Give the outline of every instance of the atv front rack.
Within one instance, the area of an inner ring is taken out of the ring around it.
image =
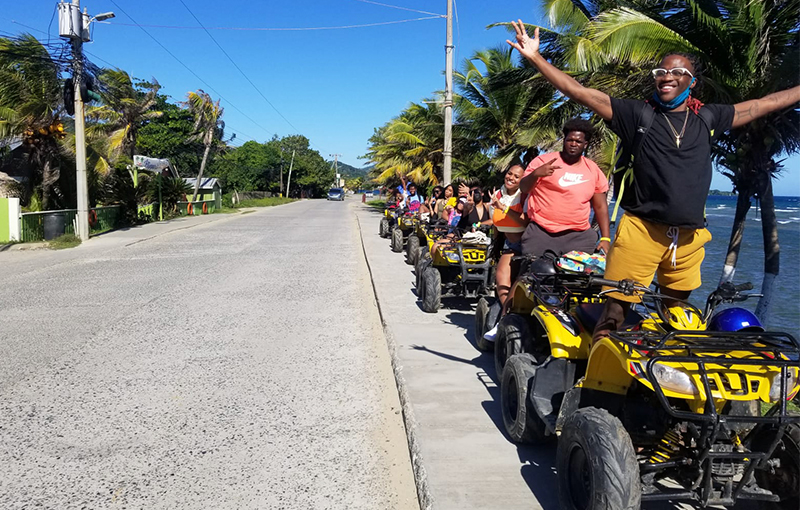
[[[630,331],[610,333],[611,338],[624,344],[628,349],[635,350],[649,358],[645,364],[646,374],[663,409],[676,420],[699,424],[696,462],[702,473],[692,490],[658,490],[653,486],[642,497],[642,501],[665,500],[695,500],[706,506],[712,504],[733,505],[738,499],[779,502],[778,496],[753,485],[753,472],[771,459],[789,424],[800,423],[800,415],[789,414],[787,410],[788,393],[787,376],[790,368],[800,369],[800,344],[791,334],[774,332],[673,331],[663,335],[655,332]],[[721,414],[716,410],[713,393],[722,389],[717,386],[716,379],[710,377],[707,364],[719,367],[744,366],[780,368],[780,390],[779,403],[762,416],[750,416]],[[685,363],[696,365],[706,398],[702,414],[680,410],[670,403],[657,377],[653,376],[653,368],[660,363],[678,364]],[[730,435],[729,423],[750,423],[756,425],[741,441],[748,451],[738,451],[715,448],[718,437]],[[726,462],[739,463],[744,468],[738,482],[730,477],[723,480],[715,480],[714,467]],[[763,430],[774,430],[774,437],[766,448],[753,449],[753,440]],[[641,464],[642,473],[676,468],[679,463]],[[737,350],[737,358],[714,356]]]
[[[800,369],[800,342],[790,334],[778,332],[673,331],[662,335],[655,332],[629,331],[610,332],[610,338],[623,343],[628,349],[637,351],[649,359],[645,362],[645,371],[662,406],[674,418],[690,421],[700,421],[709,423],[726,422],[765,423],[800,423],[800,415],[788,415],[786,408],[787,395],[791,389],[786,387],[788,368]],[[779,416],[720,416],[715,410],[713,393],[722,391],[715,379],[710,378],[707,368],[708,364],[720,366],[767,366],[781,369],[781,383],[780,412]],[[705,396],[705,409],[703,414],[679,410],[670,404],[657,377],[652,376],[654,366],[660,363],[684,363],[697,365]],[[711,355],[735,351],[746,355],[733,358]]]

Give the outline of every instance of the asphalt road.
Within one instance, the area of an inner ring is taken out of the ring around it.
[[[412,509],[417,502],[398,397],[352,210],[353,203],[306,201],[237,216],[188,220],[189,229],[171,230],[163,225],[109,234],[72,250],[0,253],[0,508],[182,508]]]

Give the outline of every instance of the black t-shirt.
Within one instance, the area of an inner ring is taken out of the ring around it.
[[[634,160],[634,180],[632,186],[627,186],[622,197],[621,205],[626,211],[647,220],[672,226],[691,228],[704,228],[704,209],[711,182],[712,172],[710,134],[704,122],[693,112],[689,111],[686,129],[679,148],[676,144],[675,137],[667,122],[666,116],[679,134],[686,118],[686,112],[667,112],[657,109],[653,123],[643,140],[640,156]],[[613,117],[609,124],[612,131],[619,136],[624,147],[631,151],[643,104],[642,101],[611,98]],[[715,135],[731,129],[734,113],[734,106],[711,104],[701,108],[713,110]]]
[[[477,207],[475,205],[467,215],[462,215],[457,226],[459,229],[466,230],[470,229],[473,224],[477,223],[481,223],[490,219],[489,206],[483,202],[483,214],[479,215]]]

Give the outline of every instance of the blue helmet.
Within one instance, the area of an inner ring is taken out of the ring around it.
[[[723,310],[714,315],[709,322],[708,329],[714,331],[749,331],[762,332],[766,330],[761,324],[757,317],[751,312],[743,308],[734,307]]]

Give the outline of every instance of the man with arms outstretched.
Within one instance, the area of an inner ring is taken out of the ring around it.
[[[712,237],[704,225],[704,208],[711,181],[711,145],[714,135],[744,125],[753,120],[800,102],[800,86],[734,105],[704,105],[690,96],[699,75],[699,63],[692,55],[670,52],[653,71],[655,91],[649,102],[655,114],[633,162],[633,183],[621,200],[626,212],[618,226],[615,240],[608,257],[605,277],[613,280],[632,279],[648,287],[657,272],[662,294],[684,300],[701,284],[700,267],[704,257],[704,246]],[[532,64],[557,90],[600,116],[620,138],[624,148],[631,151],[642,114],[642,101],[615,99],[598,90],[587,88],[545,60],[539,52],[539,29],[531,39],[520,20],[512,23],[516,32],[516,41],[506,41]],[[621,326],[629,305],[622,297],[608,300],[594,335],[596,339]],[[700,109],[708,109],[701,119]]]

